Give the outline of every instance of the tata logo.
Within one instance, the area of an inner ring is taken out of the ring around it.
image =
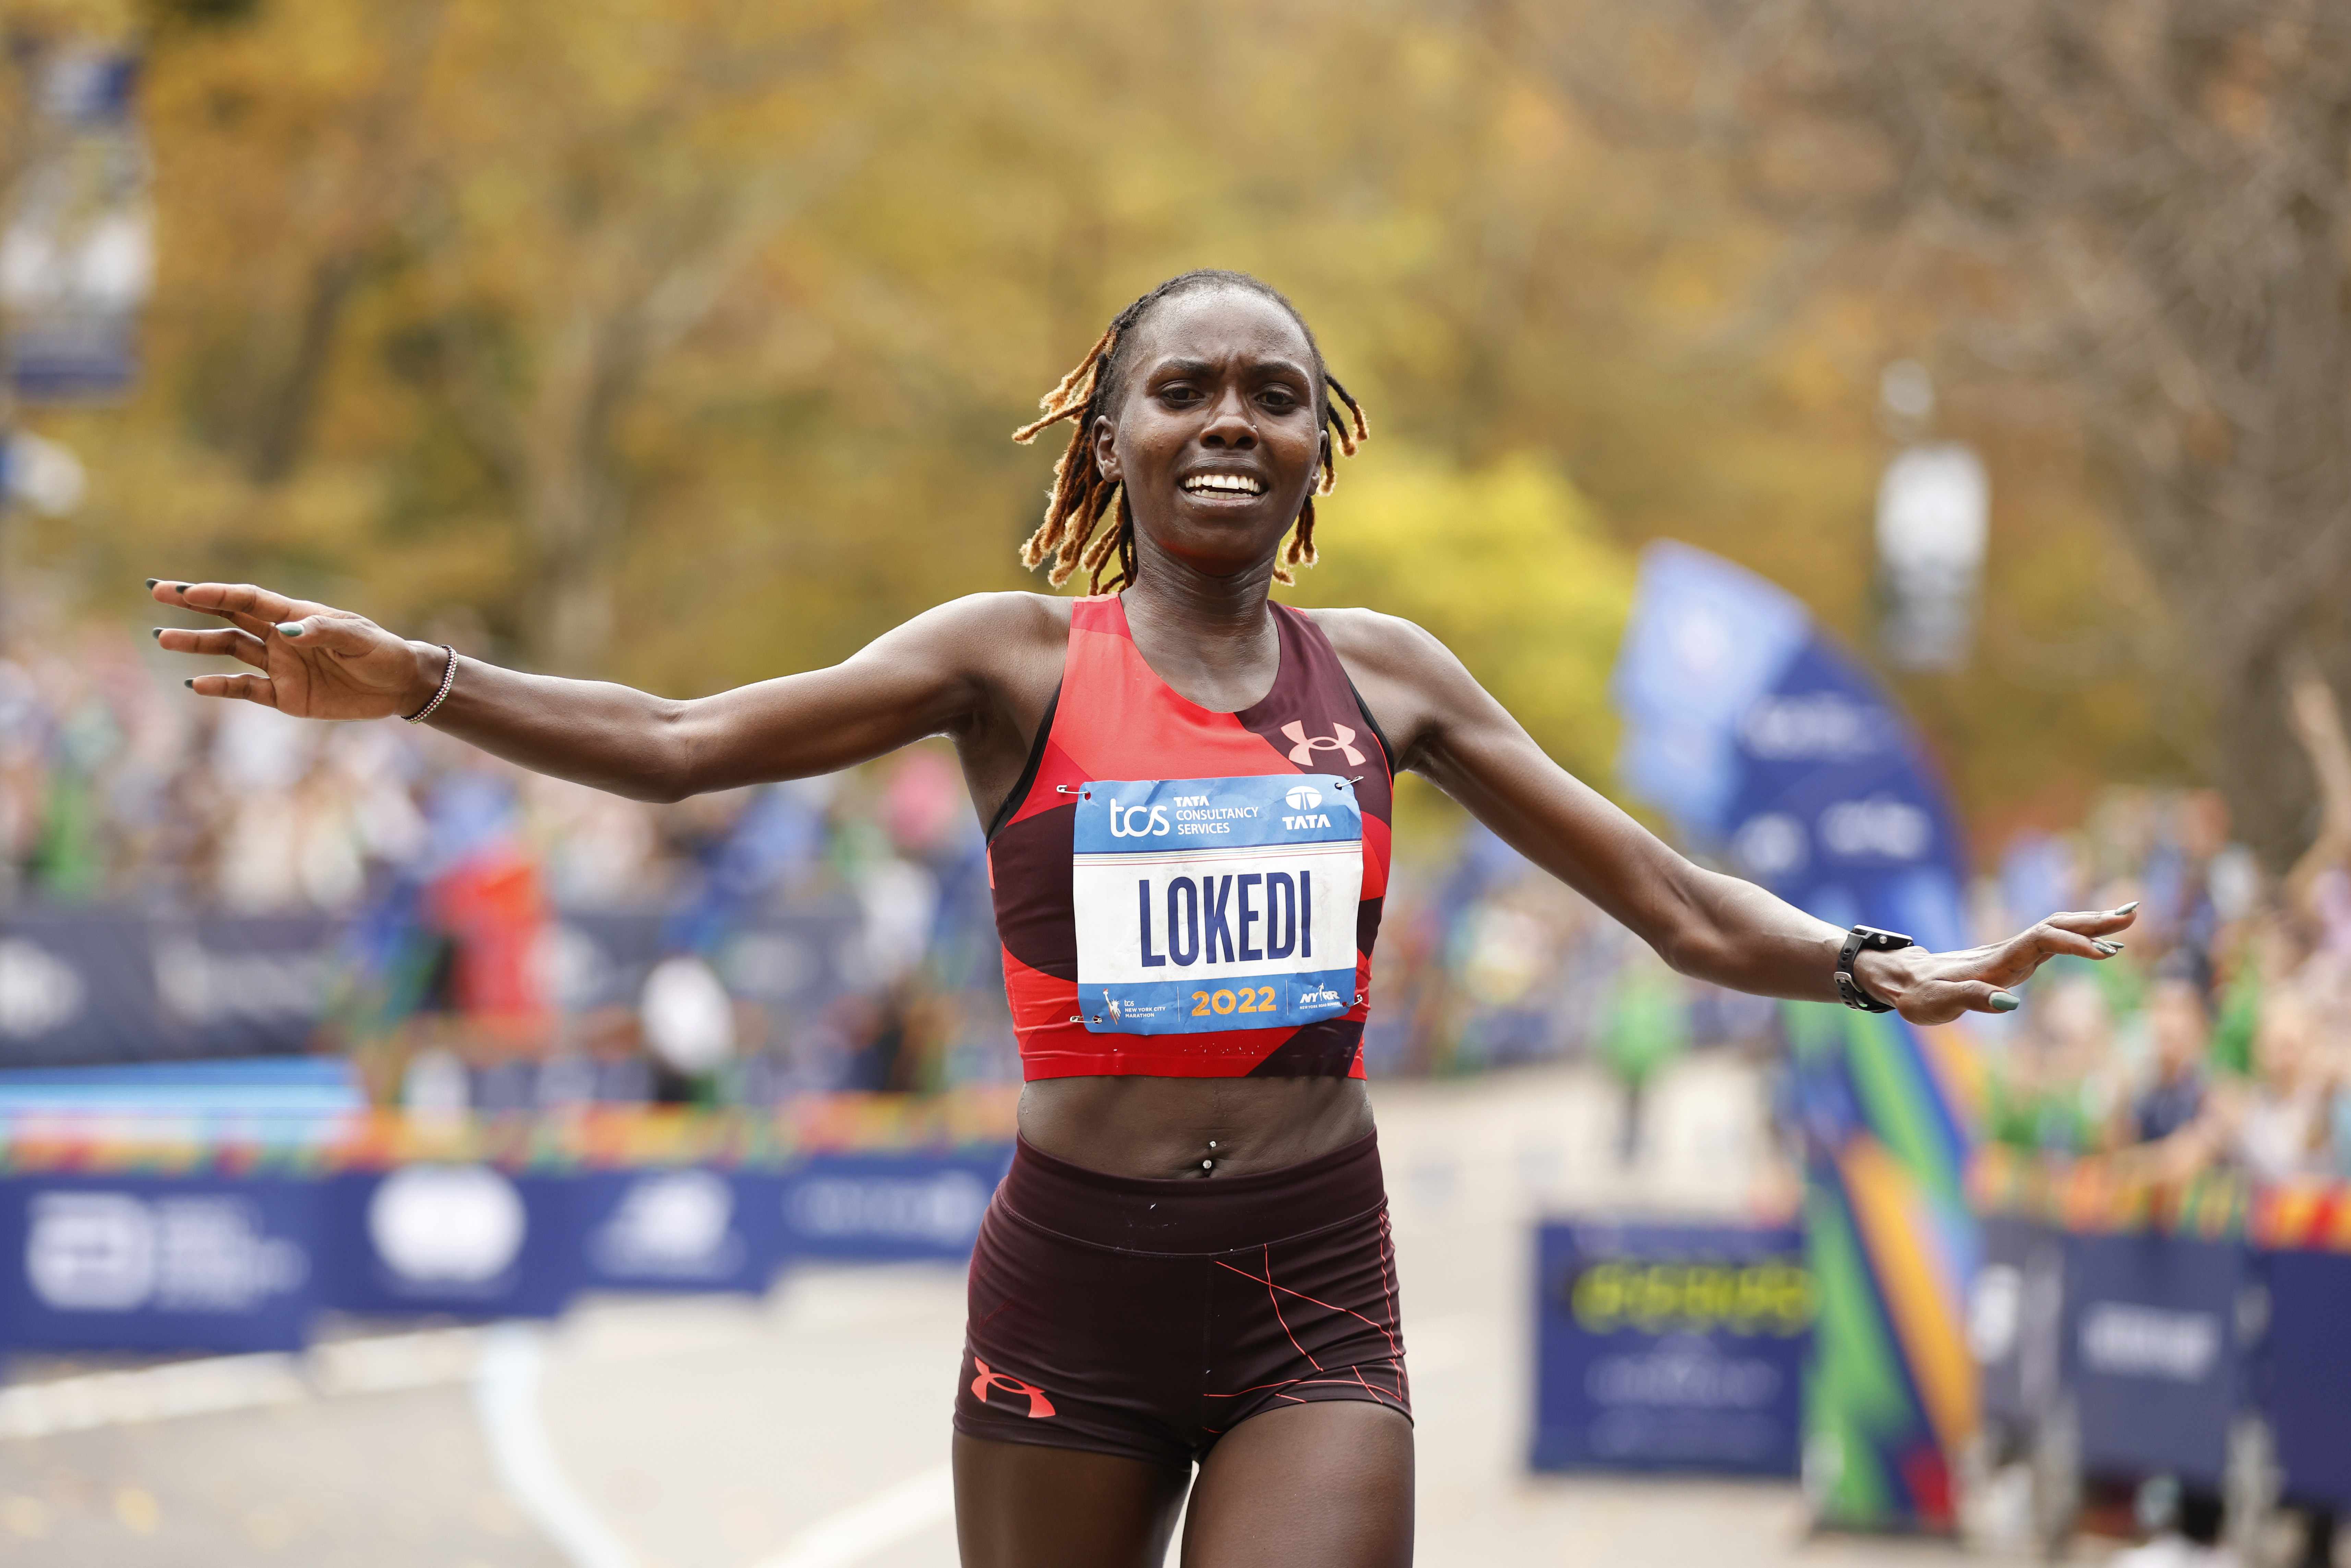
[[[1350,765],[1362,766],[1366,758],[1352,745],[1358,732],[1344,725],[1332,724],[1333,737],[1309,737],[1301,721],[1290,721],[1280,727],[1281,732],[1295,743],[1289,753],[1290,760],[1301,767],[1311,766],[1316,751],[1338,751]]]
[[[1289,789],[1284,798],[1294,814],[1282,816],[1281,821],[1284,829],[1295,830],[1332,826],[1328,815],[1314,812],[1313,808],[1319,806],[1322,798],[1320,791],[1310,785],[1301,784]]]
[[[1123,808],[1114,797],[1110,802],[1108,810],[1109,825],[1113,838],[1167,835],[1172,832],[1172,824],[1164,806],[1141,806]]]

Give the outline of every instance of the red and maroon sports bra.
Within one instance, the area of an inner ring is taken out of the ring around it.
[[[1363,1076],[1360,1048],[1390,855],[1392,761],[1388,747],[1324,634],[1301,612],[1272,603],[1280,652],[1278,678],[1262,701],[1237,714],[1212,713],[1173,692],[1140,656],[1116,596],[1074,601],[1064,674],[1020,779],[989,830],[989,872],[1007,988],[1027,1079],[1123,1073],[1172,1077]]]

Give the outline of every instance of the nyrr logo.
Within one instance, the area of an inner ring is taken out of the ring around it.
[[[1315,751],[1339,751],[1350,765],[1362,766],[1366,758],[1353,746],[1357,732],[1345,725],[1332,724],[1334,737],[1309,737],[1301,721],[1290,721],[1281,726],[1281,732],[1295,743],[1288,755],[1292,762],[1302,767],[1311,767]]]
[[[1343,999],[1336,992],[1326,988],[1319,988],[1301,993],[1297,999],[1297,1005],[1302,1007],[1343,1006]]]
[[[1027,1413],[1030,1418],[1048,1418],[1055,1414],[1054,1407],[1041,1388],[1004,1374],[994,1372],[975,1355],[974,1363],[977,1375],[970,1385],[974,1398],[983,1404],[989,1403],[989,1391],[999,1389],[1010,1395],[1025,1396],[1029,1406]]]

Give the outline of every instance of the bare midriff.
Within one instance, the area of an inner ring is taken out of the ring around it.
[[[1019,1108],[1022,1137],[1040,1151],[1076,1165],[1114,1175],[1144,1178],[1217,1177],[1270,1171],[1316,1158],[1364,1137],[1373,1130],[1374,1117],[1365,1082],[1353,1077],[1199,1078],[1072,1076],[1028,1082]]]

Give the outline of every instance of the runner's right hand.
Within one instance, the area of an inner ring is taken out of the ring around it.
[[[252,701],[299,717],[333,720],[370,719],[414,713],[433,698],[449,656],[438,647],[404,641],[357,614],[307,601],[295,600],[253,585],[153,580],[149,587],[154,601],[220,617],[230,626],[208,630],[159,629],[158,643],[170,653],[232,656],[261,673],[197,675],[186,684],[200,695]]]

